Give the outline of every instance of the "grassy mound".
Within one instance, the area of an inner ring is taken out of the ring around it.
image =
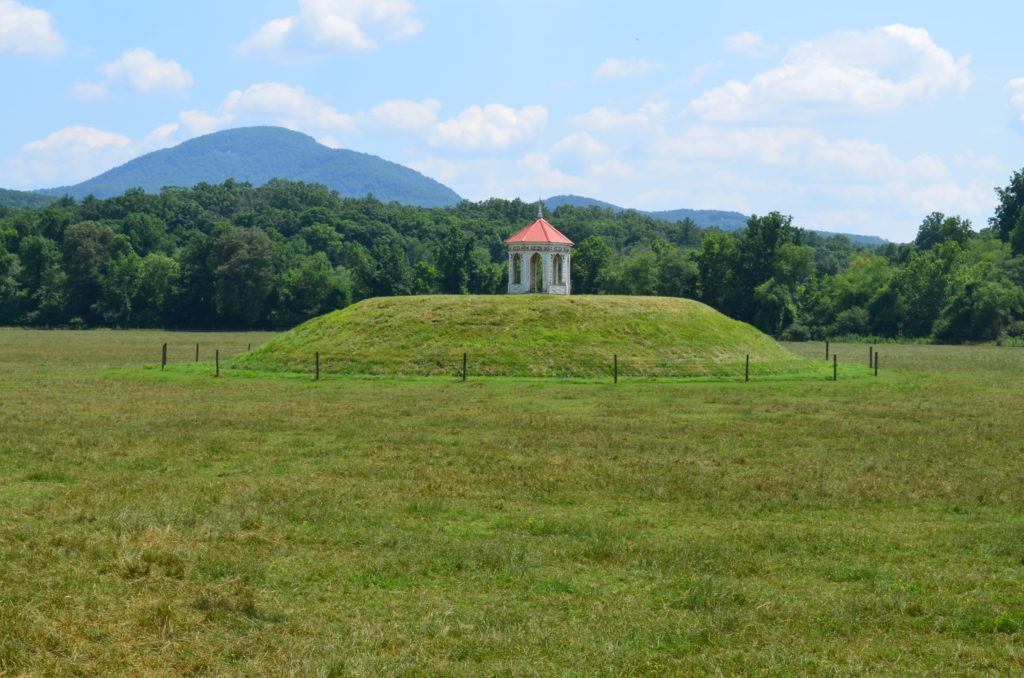
[[[314,352],[319,352],[322,373],[418,375],[457,375],[461,370],[463,352],[467,353],[470,374],[493,376],[603,376],[611,374],[613,356],[618,354],[620,374],[662,376],[743,375],[745,356],[750,354],[752,374],[807,372],[815,363],[795,356],[766,335],[747,324],[735,321],[699,302],[677,298],[610,296],[434,296],[374,298],[311,320],[257,348],[230,361],[230,368],[277,372],[312,372]]]

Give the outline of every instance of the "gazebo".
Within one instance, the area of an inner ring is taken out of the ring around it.
[[[542,207],[538,205],[538,215],[536,220],[504,241],[508,252],[509,279],[508,294],[570,294],[570,269],[571,249],[574,243],[556,229],[542,217]]]

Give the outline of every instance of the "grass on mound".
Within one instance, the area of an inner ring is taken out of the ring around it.
[[[746,354],[750,356],[754,374],[794,373],[820,370],[819,365],[791,353],[761,332],[693,300],[661,297],[524,295],[512,296],[435,295],[431,296],[373,298],[312,320],[229,362],[229,368],[276,372],[310,372],[315,352],[320,353],[321,372],[344,374],[455,375],[461,370],[463,352],[468,354],[469,372],[481,376],[606,376],[611,373],[613,356],[618,355],[620,374],[627,376],[742,376]]]

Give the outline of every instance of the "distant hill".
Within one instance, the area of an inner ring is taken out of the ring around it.
[[[713,210],[675,209],[664,211],[652,211],[636,210],[636,212],[647,215],[670,222],[681,221],[687,218],[691,219],[700,228],[717,227],[723,230],[735,230],[745,226],[748,216],[738,212]],[[562,205],[570,205],[584,207],[596,206],[618,212],[627,209],[610,203],[585,197],[573,195],[557,195],[544,200],[544,205],[553,210]]]
[[[191,187],[200,182],[221,183],[228,179],[260,185],[274,178],[322,184],[336,191],[343,197],[363,197],[370,193],[380,200],[418,206],[439,207],[454,205],[462,199],[450,188],[411,169],[375,156],[344,149],[333,149],[320,144],[310,136],[279,127],[249,127],[222,131],[192,139],[174,147],[149,153],[76,185],[45,189],[37,192],[59,197],[66,194],[79,199],[91,194],[99,198],[119,196],[127,189],[137,187],[155,193],[165,186]]]
[[[39,193],[4,189],[0,188],[0,207],[23,207],[37,209],[44,208],[57,200],[59,196],[45,195]]]
[[[675,209],[663,211],[653,211],[635,210],[636,212],[671,222],[681,221],[689,217],[700,228],[716,227],[726,231],[734,230],[745,227],[748,216],[738,212],[713,210]],[[557,195],[543,200],[545,206],[552,210],[563,205],[586,207],[596,206],[614,211],[622,211],[627,209],[616,205],[587,197],[572,195]],[[889,241],[879,237],[814,230],[814,232],[826,237],[842,234],[855,244],[872,247],[883,245]]]

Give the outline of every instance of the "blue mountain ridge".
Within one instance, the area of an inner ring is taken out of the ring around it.
[[[231,179],[259,186],[274,178],[323,184],[343,197],[364,197],[371,193],[380,200],[427,207],[447,207],[461,202],[461,197],[448,187],[409,168],[372,155],[345,149],[333,149],[318,143],[310,136],[280,127],[247,127],[222,131],[194,138],[173,147],[146,154],[79,184],[40,190],[36,192],[56,196],[70,195],[78,200],[90,194],[98,198],[120,196],[128,189],[139,187],[154,194],[165,186],[191,187],[200,182],[219,183]]]
[[[263,126],[230,129],[194,138],[173,147],[148,153],[78,184],[28,192],[0,189],[0,205],[39,208],[66,194],[79,200],[90,194],[100,199],[119,196],[129,189],[140,188],[155,194],[166,186],[191,187],[201,182],[216,184],[230,179],[259,186],[274,178],[321,184],[345,197],[364,197],[371,193],[379,200],[423,207],[450,207],[463,200],[453,189],[410,168],[369,154],[324,146],[308,135],[280,127]],[[715,227],[728,231],[744,227],[749,216],[738,212],[715,210],[677,209],[661,211],[636,211],[671,223],[689,218],[700,228]],[[565,205],[596,207],[618,211],[628,209],[607,202],[575,195],[555,195],[543,201],[550,210]],[[877,236],[842,234],[858,245],[877,246],[888,242]],[[835,233],[815,230],[826,237]]]
[[[697,226],[703,228],[716,227],[724,231],[730,231],[745,227],[749,217],[739,212],[714,210],[676,209],[663,211],[654,211],[634,210],[638,213],[671,222],[681,221],[687,218],[691,219]],[[616,212],[628,209],[606,202],[577,195],[556,195],[543,200],[544,205],[552,210],[563,205],[570,205],[580,207],[598,207]],[[828,232],[814,229],[809,229],[824,237],[843,235],[855,244],[873,247],[882,245],[889,242],[881,237],[853,234]]]

